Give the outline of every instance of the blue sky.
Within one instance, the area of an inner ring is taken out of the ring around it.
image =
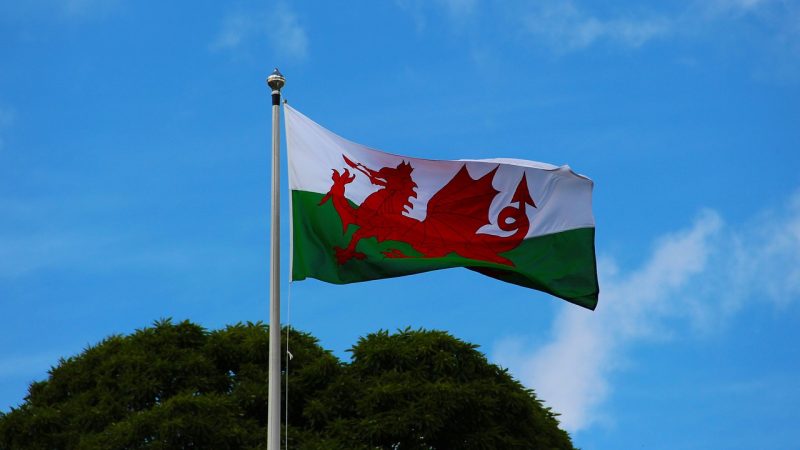
[[[587,449],[798,448],[800,271],[800,3],[788,0],[719,0],[663,2],[513,1],[469,0],[358,2],[134,2],[127,0],[0,1],[0,306],[0,410],[20,404],[30,381],[44,378],[48,367],[113,333],[128,333],[163,317],[188,318],[212,329],[240,321],[267,320],[269,142],[270,110],[265,78],[277,65],[288,79],[284,95],[294,107],[341,136],[394,153],[437,159],[513,157],[568,165],[593,179],[601,294],[598,311],[590,312],[545,295],[458,269],[348,286],[308,281],[283,285],[284,316],[342,357],[359,336],[381,328],[438,327],[479,345],[491,360],[507,367],[558,412],[577,445]],[[288,233],[284,233],[283,257],[288,264]]]

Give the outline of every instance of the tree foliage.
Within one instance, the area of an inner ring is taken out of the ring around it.
[[[112,336],[76,356],[60,360],[46,380],[32,383],[23,404],[0,416],[0,449],[266,449],[268,328],[260,323],[237,324],[212,332],[187,321],[176,323],[164,320],[126,336]],[[352,362],[342,363],[307,333],[291,331],[290,389],[288,397],[289,449],[573,449],[568,435],[559,428],[555,415],[501,368],[489,363],[476,347],[440,331],[406,330],[392,334],[382,331],[363,337],[351,348]]]

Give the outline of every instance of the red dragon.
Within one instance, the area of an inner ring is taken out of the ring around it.
[[[450,181],[431,197],[427,205],[427,214],[423,221],[405,215],[413,208],[410,200],[417,197],[415,190],[417,186],[412,177],[413,167],[404,161],[396,166],[373,170],[360,163],[356,163],[343,155],[344,161],[348,166],[365,175],[379,189],[367,196],[360,206],[354,207],[345,197],[346,186],[357,176],[345,167],[341,172],[333,169],[332,186],[318,205],[331,201],[341,220],[344,234],[350,225],[358,226],[346,248],[335,247],[337,263],[343,264],[352,259],[364,259],[366,254],[356,251],[359,240],[375,237],[378,241],[399,241],[407,243],[424,257],[435,258],[454,253],[462,257],[513,266],[513,262],[500,255],[517,247],[527,234],[530,224],[526,210],[527,205],[536,206],[529,192],[524,173],[511,200],[516,206],[509,205],[501,210],[497,219],[497,227],[512,234],[504,237],[477,232],[480,228],[490,223],[489,210],[491,202],[499,192],[491,185],[498,167],[477,179],[473,179],[464,164]],[[384,256],[391,258],[410,257],[397,249],[383,251]]]

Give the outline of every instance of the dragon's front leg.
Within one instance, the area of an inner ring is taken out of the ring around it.
[[[356,209],[350,203],[345,196],[346,185],[350,183],[355,179],[355,175],[350,173],[346,167],[341,173],[336,170],[333,170],[332,178],[333,184],[329,191],[318,204],[322,205],[330,200],[341,221],[343,234],[346,234],[348,226],[352,224],[356,224]],[[360,229],[353,234],[347,247],[343,248],[338,246],[334,247],[337,262],[341,265],[354,258],[359,259],[364,259],[365,255],[355,250],[358,241],[363,237]]]
[[[351,224],[355,224],[355,208],[349,202],[345,196],[346,185],[350,183],[355,179],[355,175],[350,173],[348,169],[344,169],[341,174],[337,170],[333,170],[332,178],[333,184],[328,192],[318,204],[323,206],[329,199],[332,203],[342,222],[343,233],[347,233],[347,227]]]

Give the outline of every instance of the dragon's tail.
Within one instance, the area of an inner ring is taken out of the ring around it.
[[[501,230],[514,233],[509,236],[503,237],[499,236],[485,235],[485,243],[499,253],[505,252],[517,247],[527,235],[530,227],[530,221],[527,214],[527,205],[537,207],[530,194],[528,188],[525,174],[524,173],[511,200],[512,203],[517,203],[517,206],[508,206],[502,209],[498,216],[498,226]]]

